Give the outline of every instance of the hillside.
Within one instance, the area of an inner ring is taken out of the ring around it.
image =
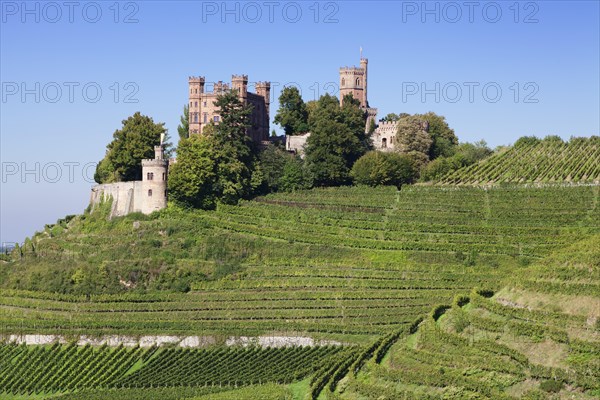
[[[532,138],[522,138],[513,146],[475,164],[454,171],[439,179],[438,184],[487,184],[510,183],[559,183],[563,182],[582,183],[600,182],[600,138],[596,137],[586,138],[573,138],[568,143],[554,137],[550,137],[543,140]]]
[[[185,211],[171,207],[151,216],[132,215],[107,221],[109,205],[49,226],[13,253],[11,261],[0,264],[0,335],[48,334],[66,343],[52,347],[0,345],[0,368],[13,372],[0,381],[0,392],[19,394],[56,393],[87,389],[76,398],[102,398],[101,390],[111,389],[109,398],[255,398],[303,398],[308,392],[331,398],[330,390],[362,393],[406,392],[406,398],[456,394],[454,398],[470,398],[476,390],[486,399],[500,394],[518,398],[552,376],[565,382],[568,393],[594,393],[597,370],[590,358],[600,340],[594,308],[599,292],[597,276],[600,186],[561,186],[527,187],[514,185],[490,188],[419,186],[405,187],[400,193],[393,188],[345,187],[270,195],[235,206],[221,206],[215,211]],[[258,341],[281,337],[291,342],[308,339],[343,346],[293,347],[295,357],[252,347],[250,352],[231,344],[242,340]],[[104,343],[110,335],[120,335],[111,343],[138,341],[140,336],[158,335],[175,339],[167,348],[73,347],[69,341]],[[429,365],[438,347],[449,355],[435,360],[445,372],[474,363],[468,378],[435,374],[403,375],[396,367]],[[557,341],[546,348],[574,356],[551,365],[539,367],[540,358],[526,358],[544,347],[528,347],[529,340],[547,340]],[[277,370],[255,369],[231,376],[240,364],[225,365],[228,359],[254,365],[272,359]],[[436,305],[451,306],[458,294],[470,298],[451,308],[417,325]],[[223,369],[196,375],[186,365],[223,365]],[[515,342],[515,361],[506,361],[511,334],[526,337]],[[522,305],[525,297],[542,309],[523,316]],[[211,345],[206,349],[177,349],[184,338],[186,343]],[[490,351],[471,345],[482,336]],[[347,377],[337,384],[351,370],[360,371],[355,379]],[[292,358],[304,360],[301,365],[285,365]],[[499,361],[498,369],[487,366],[489,358]],[[569,309],[551,308],[565,304],[583,304]],[[454,327],[455,314],[460,316],[461,332]],[[452,360],[449,354],[462,354],[464,359]],[[253,390],[234,387],[255,384]],[[441,392],[438,385],[456,387]],[[525,388],[510,389],[526,380]],[[202,390],[218,390],[224,393],[210,394]],[[199,387],[185,393],[184,386]],[[163,391],[150,392],[155,385]]]
[[[541,399],[591,399],[600,397],[600,297],[600,236],[596,235],[548,257],[532,267],[520,272],[500,292],[474,291],[457,296],[453,303],[438,307],[414,330],[394,344],[386,358],[379,362],[371,361],[364,366],[361,371],[346,378],[338,389],[344,399],[376,399],[382,396],[402,396],[409,399],[476,398],[509,399],[514,398]]]

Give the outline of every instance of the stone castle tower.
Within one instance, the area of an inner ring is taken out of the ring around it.
[[[255,82],[256,93],[248,92],[248,75],[232,75],[231,85],[221,81],[214,83],[212,92],[206,92],[205,87],[205,77],[189,77],[189,134],[202,134],[205,126],[211,122],[218,124],[221,119],[218,108],[214,104],[218,96],[230,90],[237,92],[240,100],[244,105],[252,105],[252,113],[250,117],[250,126],[246,133],[257,143],[268,140],[269,136],[270,90],[270,82]]]
[[[361,50],[360,67],[341,67],[339,71],[340,83],[340,105],[342,105],[344,96],[352,94],[353,98],[360,101],[360,106],[367,114],[367,119],[365,129],[367,133],[371,125],[371,121],[376,122],[377,110],[378,109],[369,107],[368,96],[367,98],[368,78],[368,59],[363,57],[362,56],[362,48]]]
[[[155,146],[155,155],[154,159],[148,159],[142,160],[142,193],[143,199],[141,202],[141,212],[147,214],[165,208],[167,204],[167,196],[168,160],[164,160],[164,149],[162,145]]]
[[[110,218],[129,214],[135,212],[140,212],[146,214],[165,208],[167,205],[167,187],[169,160],[164,159],[164,148],[162,144],[154,147],[155,154],[153,159],[146,159],[142,160],[142,181],[134,181],[118,182],[96,185],[91,189],[90,204],[92,209],[112,197],[112,207],[110,213]]]
[[[344,97],[349,94],[352,94],[354,98],[360,101],[361,108],[366,109],[368,108],[367,92],[367,87],[368,59],[361,57],[360,62],[360,67],[341,67],[339,72],[340,80],[340,104],[342,104]]]

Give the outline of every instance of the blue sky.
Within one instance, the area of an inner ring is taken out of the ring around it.
[[[360,46],[369,60],[369,103],[378,108],[380,117],[390,112],[418,113],[432,111],[445,116],[461,141],[485,140],[492,146],[513,143],[519,136],[556,134],[563,137],[599,135],[600,126],[599,1],[484,2],[360,1],[301,2],[283,1],[231,2],[212,1],[50,2],[1,1],[0,42],[0,79],[2,86],[0,134],[2,168],[0,202],[0,242],[19,242],[66,214],[80,213],[87,206],[95,162],[103,157],[106,145],[123,120],[138,110],[166,124],[173,138],[187,95],[187,80],[189,75],[203,75],[209,81],[229,81],[232,74],[249,74],[249,81],[273,81],[273,117],[279,92],[286,83],[298,85],[307,101],[338,85],[338,67],[358,64]]]

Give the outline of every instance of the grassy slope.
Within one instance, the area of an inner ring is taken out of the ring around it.
[[[460,307],[456,304],[437,320],[429,319],[423,322],[416,333],[398,341],[382,364],[369,363],[357,377],[351,379],[342,397],[354,400],[360,393],[366,400],[385,393],[406,391],[407,398],[466,398],[590,399],[600,397],[600,321],[600,235],[595,235],[554,253],[532,266],[521,271],[501,290],[488,299],[470,292],[470,302]],[[541,389],[542,382],[550,380],[563,381],[563,388],[557,393],[549,393]]]
[[[583,183],[588,182],[600,182],[600,141],[598,137],[578,138],[566,143],[546,140],[521,144],[487,158],[478,163],[450,173],[440,179],[438,183],[447,184],[468,184],[513,183],[536,182],[536,183],[567,182]]]
[[[401,339],[386,360],[385,371],[367,363],[365,384],[389,386],[390,378],[399,390],[436,396],[441,388],[388,373],[393,362],[419,370],[419,363],[450,362],[443,370],[465,368],[504,356],[483,354],[464,345],[484,337],[501,345],[516,343],[514,349],[525,357],[548,348],[559,354],[546,368],[565,370],[573,364],[586,369],[591,349],[579,346],[576,355],[564,342],[564,334],[588,341],[596,340],[593,316],[577,314],[577,310],[593,310],[598,294],[597,267],[598,187],[531,188],[509,187],[491,189],[411,187],[398,194],[392,189],[340,188],[271,196],[236,207],[221,207],[215,212],[185,212],[170,209],[149,218],[137,215],[106,222],[102,211],[47,229],[24,248],[23,257],[0,266],[0,276],[5,287],[28,288],[49,284],[73,294],[57,295],[37,291],[3,290],[0,299],[0,333],[40,332],[75,334],[121,333],[138,335],[153,333],[215,335],[282,333],[304,334],[368,344],[381,335],[408,325],[418,316],[426,314],[435,304],[450,304],[457,293],[469,293],[475,286],[495,289],[498,303],[474,296],[468,306],[448,311],[437,323],[429,322],[413,338]],[[538,387],[549,371],[535,367],[511,364],[506,371],[470,371],[465,386],[453,385],[456,398],[473,394],[473,386],[483,380],[483,393],[520,395]],[[421,359],[419,343],[437,340],[426,329],[441,333],[442,343],[458,338],[458,344],[449,343],[448,354],[470,355],[462,365],[453,361]],[[531,332],[495,307],[520,310],[519,301],[531,301],[543,309],[525,317],[536,328]],[[556,308],[564,298],[552,296],[574,296],[583,306],[570,308],[572,317],[560,318],[569,308]],[[361,390],[352,379],[340,385],[347,396]],[[88,288],[114,293],[87,297],[76,293]],[[570,379],[568,391],[586,386],[586,378],[581,381]],[[400,347],[409,345],[417,352],[407,359]],[[526,332],[524,340],[514,340],[514,330]],[[172,292],[182,286],[193,288],[189,293]],[[509,297],[510,293],[524,293],[528,299]],[[575,360],[565,365],[565,354]]]

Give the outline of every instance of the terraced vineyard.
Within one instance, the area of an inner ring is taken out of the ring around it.
[[[126,390],[134,399],[159,386],[165,398],[251,398],[253,391],[259,399],[294,398],[296,392],[309,393],[314,398],[356,393],[372,399],[403,392],[406,398],[469,397],[475,392],[483,398],[519,397],[551,377],[559,377],[569,392],[594,393],[595,366],[586,356],[596,351],[597,333],[589,324],[589,312],[564,317],[559,311],[528,313],[473,293],[473,288],[486,288],[506,300],[505,287],[526,292],[598,297],[598,279],[589,276],[589,263],[597,258],[596,239],[600,233],[600,186],[548,186],[540,187],[510,186],[483,188],[472,187],[414,186],[402,189],[352,187],[270,195],[236,206],[222,206],[211,212],[168,209],[148,218],[136,214],[106,222],[102,214],[77,217],[63,225],[51,227],[14,253],[15,260],[0,267],[0,335],[51,334],[73,341],[85,336],[127,335],[134,338],[150,334],[195,338],[213,346],[207,349],[156,349],[57,346],[33,347],[2,345],[0,349],[6,356],[0,367],[9,372],[0,388],[6,394],[82,390],[68,395],[94,399],[104,391]],[[505,335],[548,339],[566,346],[574,358],[555,366],[541,366],[521,347],[508,351]],[[241,337],[311,337],[326,344],[334,341],[345,346],[259,350],[222,346]],[[55,277],[44,270],[73,281],[73,293],[52,293],[35,289]],[[110,286],[110,278],[117,279],[117,293],[81,295],[76,290],[101,281]],[[418,326],[418,322],[438,304],[450,306],[458,293],[469,297],[469,301],[441,311]],[[435,347],[447,349],[447,356],[441,354],[435,374],[425,372]],[[183,293],[171,290],[179,286],[162,281],[166,271],[189,285]],[[150,287],[136,287],[144,273],[153,276]],[[575,253],[587,258],[580,264],[568,264]],[[60,369],[71,371],[67,380],[57,379]],[[486,366],[484,360],[497,356],[499,365]],[[463,319],[463,329],[455,330],[456,315]],[[183,385],[197,390],[183,393]]]
[[[554,254],[527,271],[518,274],[506,288],[495,294],[489,291],[475,291],[457,296],[452,305],[436,307],[412,334],[405,335],[395,344],[382,362],[369,361],[362,370],[345,378],[341,397],[347,399],[362,398],[366,399],[391,398],[422,399],[471,398],[509,399],[517,398],[536,399],[592,399],[600,397],[600,281],[598,258],[600,245],[600,236],[595,236],[570,247],[567,252]],[[557,291],[557,286],[565,290]]]
[[[215,387],[259,384],[271,382],[282,384],[300,380],[316,371],[338,352],[349,351],[336,346],[279,348],[262,349],[258,348],[229,348],[219,347],[203,350],[182,349],[132,348],[104,346],[97,348],[91,346],[61,345],[57,343],[49,347],[8,344],[0,346],[0,393],[21,394],[31,394],[99,388],[204,387]]]
[[[540,182],[544,183],[559,182],[600,182],[600,138],[596,137],[589,138],[577,138],[565,143],[559,140],[540,140],[518,143],[508,150],[492,156],[480,162],[453,172],[440,179],[439,184],[483,184]]]
[[[365,343],[377,335],[407,324],[439,302],[450,301],[455,293],[488,283],[496,288],[513,265],[542,257],[552,249],[567,245],[573,238],[599,231],[598,187],[497,188],[493,189],[462,188],[410,187],[399,193],[392,189],[345,188],[317,190],[291,195],[273,195],[235,207],[221,206],[217,212],[185,213],[185,224],[200,226],[206,232],[215,232],[249,253],[236,271],[219,279],[197,280],[191,284],[192,291],[184,294],[171,293],[108,295],[87,297],[19,291],[4,291],[0,297],[0,332],[6,335],[28,333],[166,335],[259,335],[274,332],[294,333],[313,332],[324,338]],[[114,222],[110,228],[90,236],[80,236],[86,224],[56,237],[37,241],[36,251],[53,260],[68,252],[78,252],[91,261],[108,265],[119,261],[101,259],[122,253],[123,263],[142,264],[148,255],[127,250],[131,245],[179,223],[178,214],[166,212],[160,218],[141,222],[138,230],[131,230],[132,220],[127,218]],[[186,239],[184,230],[156,241],[162,254],[175,252]],[[190,265],[196,256],[192,250],[182,249],[175,265]],[[115,232],[124,237],[122,250],[116,244],[112,253],[104,253],[113,243]],[[25,253],[23,263],[39,261],[40,257]]]

